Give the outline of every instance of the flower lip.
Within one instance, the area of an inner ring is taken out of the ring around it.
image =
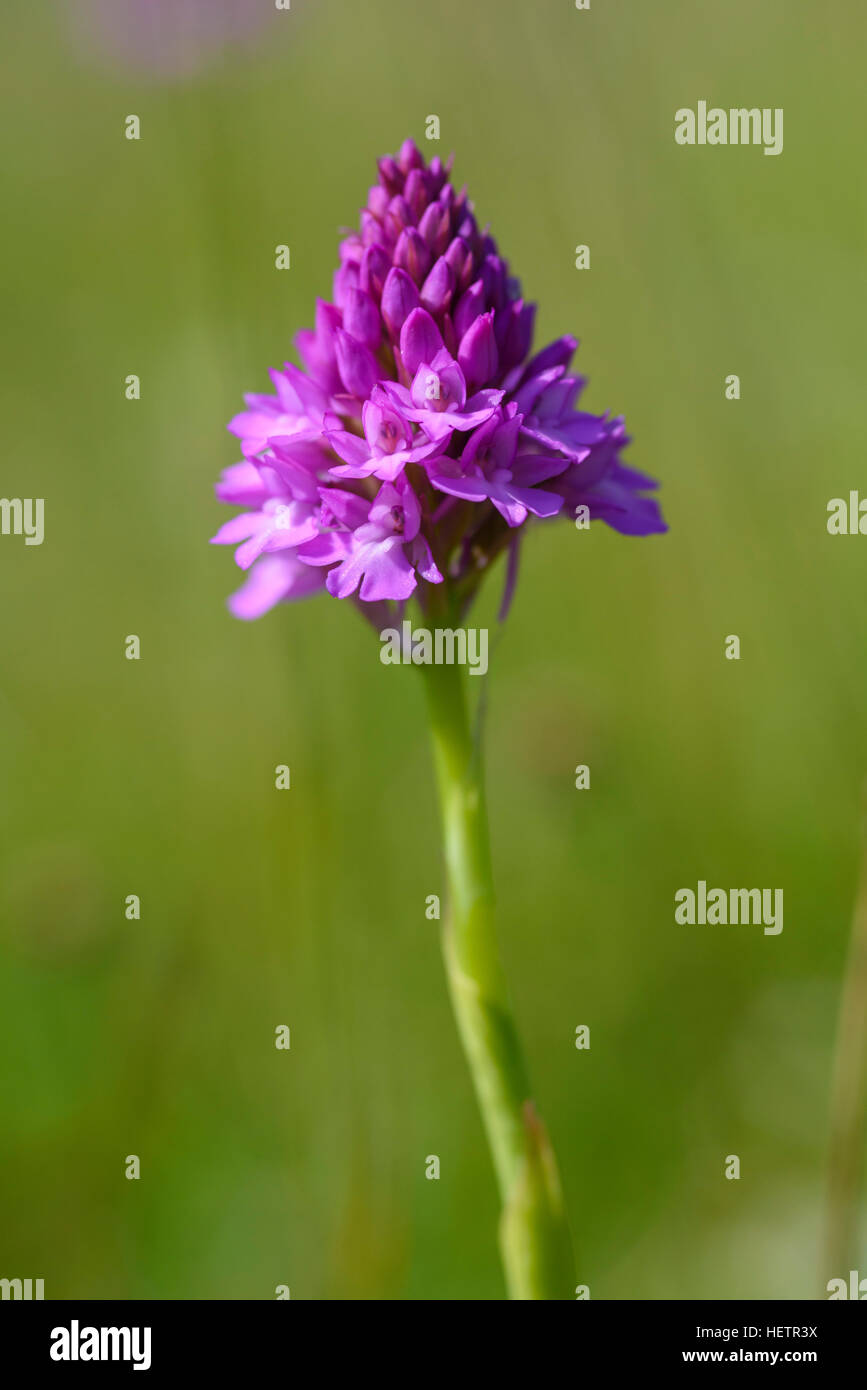
[[[459,364],[449,357],[447,361],[438,355],[438,368],[423,361],[418,367],[410,392],[412,401],[418,410],[442,413],[452,408],[460,409],[466,401],[466,385],[464,375]]]

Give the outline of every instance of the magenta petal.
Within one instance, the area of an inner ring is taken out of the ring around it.
[[[394,264],[406,270],[416,284],[421,284],[430,267],[431,261],[430,252],[421,234],[415,227],[404,229],[399,238],[394,253]]]
[[[381,245],[376,244],[367,248],[361,262],[359,276],[359,289],[371,295],[376,301],[381,298],[385,282],[391,268],[390,257]]]
[[[543,349],[528,363],[525,374],[525,380],[536,377],[553,367],[565,367],[570,361],[578,346],[578,340],[570,335],[566,335],[548,345]]]
[[[419,535],[413,541],[411,547],[412,563],[418,573],[429,582],[436,583],[443,582],[443,577],[434,560],[429,544],[423,536]]]
[[[332,532],[323,533],[299,547],[297,553],[298,560],[306,565],[315,566],[329,565],[344,560],[351,550],[351,537],[348,532]]]
[[[239,546],[235,554],[235,561],[241,569],[249,569],[264,551],[293,548],[299,544],[310,540],[318,534],[318,526],[310,514],[299,519],[293,515],[291,505],[277,510],[275,514],[264,517],[254,533]],[[283,510],[287,513],[284,521],[281,515]]]
[[[569,460],[561,455],[552,456],[546,455],[525,455],[517,456],[512,467],[513,480],[521,486],[532,487],[543,481],[558,476],[571,466]]]
[[[588,505],[591,517],[600,519],[622,534],[638,536],[664,532],[668,529],[655,498],[644,497],[622,484],[606,480],[584,495],[569,499],[570,510],[580,503]]]
[[[343,329],[337,331],[336,340],[337,363],[343,383],[349,393],[364,400],[369,395],[378,378],[379,370],[376,362],[369,349],[357,341]]]
[[[257,507],[267,498],[268,492],[258,468],[250,461],[245,460],[223,470],[220,481],[216,486],[215,491],[218,499],[230,505]]]
[[[341,430],[327,431],[327,439],[336,454],[354,469],[363,468],[370,460],[370,448],[365,440],[347,431]]]
[[[513,397],[519,412],[524,415],[528,415],[534,408],[537,401],[549,385],[559,379],[563,375],[565,368],[561,365],[556,365],[524,382]]]
[[[477,392],[465,402],[463,407],[464,419],[463,429],[483,423],[503,400],[504,392],[500,390],[490,388],[486,388]]]
[[[237,544],[256,534],[266,524],[261,513],[257,512],[246,512],[232,518],[223,524],[211,539],[211,544]]]
[[[392,268],[387,275],[382,294],[381,311],[388,328],[394,338],[398,340],[403,323],[411,312],[420,305],[419,292],[407,272],[398,268]]]
[[[486,501],[490,495],[490,485],[482,476],[454,477],[441,473],[431,473],[431,483],[441,491],[453,496],[466,500],[475,501]]]
[[[536,306],[520,301],[512,307],[500,354],[502,367],[507,370],[523,362],[530,348],[533,334]]]
[[[334,487],[323,488],[319,490],[323,505],[323,525],[331,524],[325,515],[327,511],[341,524],[354,531],[366,521],[370,504],[363,498],[346,490]]]
[[[302,486],[327,464],[327,457],[321,432],[317,431],[314,436],[306,433],[292,436],[272,435],[269,439],[269,447],[274,456],[273,462],[278,472],[282,471],[278,465],[290,465],[292,479]],[[265,455],[263,462],[270,462],[270,455]]]
[[[427,207],[418,224],[418,229],[434,256],[438,256],[444,252],[448,243],[450,223],[450,212],[448,207],[440,203],[432,203]]]
[[[496,380],[499,363],[499,356],[494,332],[493,311],[480,316],[474,321],[461,340],[458,352],[458,361],[464,373],[468,386],[477,387]]]
[[[500,490],[492,495],[491,499],[494,505],[506,521],[509,527],[516,528],[521,526],[527,520],[527,509],[518,501],[513,498],[510,491],[504,491]]]
[[[453,292],[455,280],[453,272],[445,257],[440,257],[434,265],[422,286],[420,296],[422,305],[433,314],[442,313],[449,305]]]
[[[453,316],[455,331],[460,340],[472,324],[485,309],[485,300],[484,287],[480,279],[469,286],[456,305]]]
[[[600,417],[574,412],[558,421],[538,422],[534,419],[523,421],[522,432],[548,450],[559,451],[578,462],[585,458],[590,449],[603,443],[611,424]]]
[[[416,308],[409,314],[402,327],[400,337],[400,351],[403,362],[409,374],[414,377],[420,365],[424,362],[431,362],[438,352],[442,351],[444,346],[442,335],[430,314],[422,308]]]
[[[344,310],[344,329],[356,340],[373,351],[378,347],[381,337],[381,323],[379,311],[376,304],[369,294],[357,289],[347,291]]]
[[[399,538],[394,538],[366,548],[365,575],[359,594],[362,600],[372,602],[388,599],[400,600],[408,598],[416,587],[417,582],[415,572],[406,555]]]
[[[510,498],[523,506],[535,515],[541,518],[548,518],[554,516],[562,509],[564,499],[560,495],[537,488],[511,485],[506,484],[506,490]]]
[[[445,254],[445,258],[451,269],[456,293],[462,289],[472,271],[472,254],[469,247],[462,237],[456,237],[450,244]]]
[[[321,574],[298,563],[292,556],[265,556],[254,566],[242,587],[228,599],[228,606],[233,615],[243,620],[253,620],[261,616],[281,601],[306,597],[323,587],[323,578]]]
[[[326,578],[326,586],[330,594],[335,597],[341,599],[351,596],[359,586],[364,572],[364,564],[365,548],[357,545],[338,566],[328,571]]]
[[[632,489],[655,490],[659,487],[658,481],[649,476],[622,463],[616,461],[611,470],[611,480],[623,483]]]
[[[335,273],[333,281],[333,289],[335,303],[344,313],[350,291],[359,289],[359,266],[354,263],[345,263]]]

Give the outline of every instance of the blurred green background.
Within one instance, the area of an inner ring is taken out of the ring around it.
[[[634,465],[660,478],[669,535],[645,540],[546,526],[526,545],[519,594],[491,665],[489,781],[503,948],[542,1110],[559,1153],[583,1280],[594,1298],[812,1297],[831,1275],[819,1256],[829,1081],[857,865],[859,798],[867,763],[864,540],[826,535],[826,502],[865,483],[862,396],[864,259],[863,5],[780,0],[699,7],[691,0],[538,3],[297,0],[246,42],[180,74],[152,73],[74,28],[65,5],[19,4],[2,19],[3,496],[45,497],[45,544],[0,537],[0,862],[2,1073],[0,1276],[44,1277],[47,1298],[243,1298],[388,1299],[502,1298],[492,1175],[423,900],[444,888],[420,683],[414,672],[381,666],[377,643],[349,605],[317,599],[243,626],[223,606],[238,577],[230,552],[206,545],[226,511],[213,500],[213,481],[238,455],[224,424],[329,294],[340,228],[354,223],[380,156],[412,134],[428,153],[447,154],[539,310],[537,342],[575,331],[591,409],[626,413]],[[698,103],[785,108],[785,152],[677,147],[673,112]],[[783,887],[785,929],[675,927],[673,893],[703,877],[712,885]],[[441,145],[424,144],[427,114],[441,117]],[[274,766],[291,764],[291,792],[274,790]],[[574,790],[575,764],[591,765],[591,791]],[[575,244],[591,245],[591,270],[574,269]],[[142,921],[124,920],[128,893],[141,895]],[[741,375],[741,401],[724,399],[726,374]],[[727,634],[741,636],[742,660],[723,659]],[[127,374],[141,375],[141,401],[124,400]],[[276,1025],[291,1026],[291,1052],[274,1049]],[[293,268],[275,271],[274,246],[286,242]],[[127,114],[140,115],[142,140],[123,138]],[[123,659],[129,633],[141,636],[141,661]],[[129,1153],[141,1156],[141,1181],[123,1177]],[[590,1052],[573,1047],[580,1023],[591,1025]],[[723,1177],[730,1153],[741,1156],[741,1181]],[[441,1181],[423,1176],[430,1153],[441,1156]]]

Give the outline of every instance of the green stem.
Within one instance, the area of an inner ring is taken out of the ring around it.
[[[848,1279],[850,1269],[858,1263],[860,1191],[865,1137],[867,1133],[867,810],[866,806],[862,816],[861,864],[841,1003],[832,1091],[825,1243],[825,1267],[822,1274],[822,1287],[832,1278]]]
[[[509,1295],[514,1300],[574,1298],[574,1262],[555,1158],[544,1127],[535,1110],[495,935],[493,884],[480,749],[470,732],[462,668],[458,665],[434,664],[420,668],[424,673],[441,808],[450,903],[443,926],[443,953],[453,1007],[491,1150],[501,1198],[500,1244]]]

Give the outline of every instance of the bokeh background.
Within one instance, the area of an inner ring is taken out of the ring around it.
[[[833,1273],[822,1266],[821,1227],[833,1045],[859,859],[858,815],[867,756],[864,540],[826,535],[826,502],[866,483],[863,400],[863,7],[855,1],[733,0],[727,4],[530,0],[297,0],[282,14],[266,0],[214,6],[203,29],[186,3],[144,7],[169,17],[157,38],[131,27],[136,3],[33,3],[4,7],[0,91],[3,496],[45,497],[45,544],[0,537],[0,856],[2,1092],[0,1276],[44,1277],[47,1297],[268,1299],[285,1283],[295,1299],[499,1299],[493,1179],[423,899],[444,887],[420,685],[414,672],[382,667],[376,642],[350,606],[320,599],[242,626],[223,607],[238,578],[230,553],[206,545],[222,516],[211,489],[237,452],[224,427],[245,390],[261,390],[330,286],[340,228],[353,224],[380,156],[412,134],[428,153],[447,154],[539,310],[538,340],[575,331],[591,409],[626,413],[634,465],[660,478],[669,535],[642,540],[547,526],[526,546],[519,595],[491,663],[489,784],[503,947],[541,1107],[558,1149],[583,1279],[594,1298],[814,1297]],[[785,108],[785,153],[676,146],[674,110],[698,103]],[[785,929],[675,927],[673,892],[697,883],[784,888]],[[427,114],[441,117],[441,145],[424,146]],[[274,766],[291,764],[292,791],[274,791]],[[291,271],[274,270],[276,244],[291,245]],[[591,765],[591,791],[574,790],[576,764]],[[574,269],[575,244],[591,245],[591,270]],[[724,399],[726,374],[741,375],[742,400]],[[124,920],[128,893],[141,895],[142,921]],[[741,1156],[741,1181],[724,1180],[725,1155]],[[127,374],[141,375],[141,401],[124,400]],[[291,1052],[274,1049],[276,1025],[291,1026]],[[141,636],[141,661],[123,659],[129,633]],[[741,637],[741,661],[723,659],[729,633]],[[123,138],[129,113],[141,117],[141,141]],[[129,1153],[141,1156],[141,1181],[123,1177]],[[580,1023],[591,1025],[590,1052],[573,1047]],[[429,1153],[441,1157],[441,1181],[424,1179]]]

